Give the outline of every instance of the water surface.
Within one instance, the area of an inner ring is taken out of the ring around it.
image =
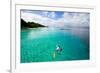
[[[36,62],[40,62],[57,61],[67,61],[71,60],[69,61],[78,60],[88,60],[89,58],[89,28],[70,28],[66,29],[52,28],[47,28],[41,27],[39,28],[23,29],[21,31],[21,63],[27,63]],[[63,49],[61,53],[62,54],[59,54],[55,52],[56,46],[58,43]]]

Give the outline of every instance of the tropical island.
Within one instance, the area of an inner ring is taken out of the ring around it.
[[[25,20],[21,19],[21,28],[32,28],[43,27],[47,27],[38,23],[32,22],[26,22]]]

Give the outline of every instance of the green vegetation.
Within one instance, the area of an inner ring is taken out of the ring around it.
[[[43,27],[47,27],[38,23],[32,22],[27,22],[22,19],[21,20],[21,28],[32,28]]]

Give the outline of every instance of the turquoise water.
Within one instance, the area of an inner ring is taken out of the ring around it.
[[[27,63],[36,62],[40,62],[57,61],[67,61],[71,60],[69,61],[78,60],[88,60],[89,58],[89,29],[87,28],[78,28],[80,29],[75,28],[67,29],[51,28],[45,28],[41,27],[43,28],[39,28],[23,29],[21,31],[21,63]],[[58,44],[63,48],[63,49],[61,53],[62,54],[60,54],[55,51],[57,43]]]

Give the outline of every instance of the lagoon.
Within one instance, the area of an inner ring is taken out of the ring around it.
[[[89,60],[89,28],[76,27],[72,28],[65,28],[67,29],[61,28],[45,27],[40,27],[38,28],[34,28],[22,29],[21,32],[21,63],[28,63],[39,62],[43,62],[60,61],[66,61],[83,60]],[[55,52],[56,46],[58,43],[63,49],[61,53],[62,54],[59,54]]]

